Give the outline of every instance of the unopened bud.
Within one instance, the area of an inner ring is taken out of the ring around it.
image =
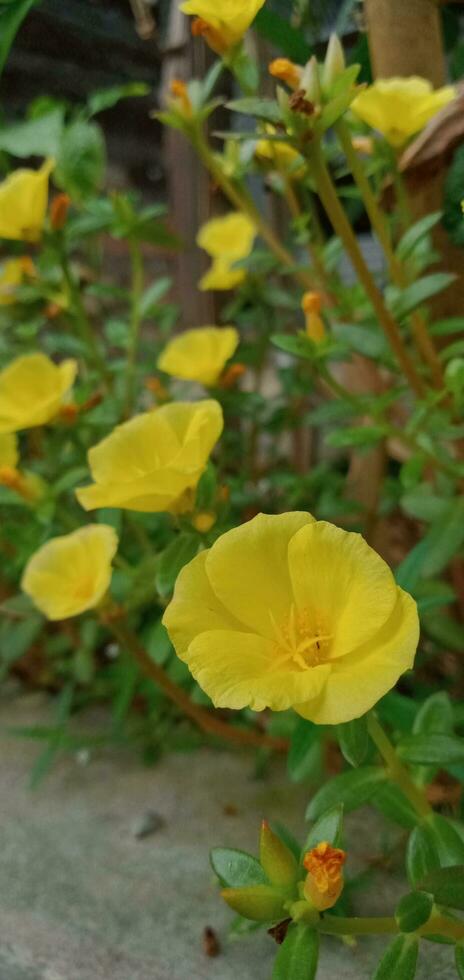
[[[308,291],[303,295],[301,303],[302,308],[305,315],[305,331],[307,336],[315,343],[320,343],[325,337],[326,333],[324,323],[320,315],[322,300],[320,293],[313,291]]]
[[[245,372],[247,367],[243,364],[238,362],[231,365],[222,373],[219,383],[220,387],[228,389],[235,387],[236,383]]]
[[[173,79],[170,84],[170,94],[174,100],[175,106],[184,116],[192,116],[192,106],[188,91],[187,85],[184,81],[177,79]]]
[[[301,83],[302,68],[286,58],[276,58],[269,64],[268,68],[270,75],[286,83],[291,88],[295,90],[299,88]]]
[[[305,898],[312,907],[319,911],[324,911],[334,906],[343,890],[343,866],[346,860],[346,853],[341,849],[332,847],[328,842],[321,842],[305,855],[303,863],[308,873],[303,890]]]
[[[194,515],[192,519],[192,524],[199,533],[206,533],[215,525],[218,516],[212,512],[203,511],[205,512],[199,512]]]
[[[66,222],[71,201],[69,195],[65,193],[60,193],[54,197],[50,207],[50,223],[53,230],[57,231],[62,229]]]
[[[313,55],[304,68],[300,83],[300,87],[303,91],[307,99],[315,106],[320,106],[322,98],[319,71],[319,66],[316,57]]]
[[[289,886],[295,882],[298,874],[298,865],[295,857],[289,849],[271,829],[267,821],[262,821],[260,844],[260,862],[266,876],[273,885],[280,886]]]
[[[344,71],[346,66],[344,52],[341,42],[336,33],[332,33],[330,38],[322,71],[322,86],[325,92],[329,90],[338,76]]]

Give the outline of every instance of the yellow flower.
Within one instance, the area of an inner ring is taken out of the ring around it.
[[[352,103],[351,108],[358,117],[380,132],[393,147],[401,147],[411,137],[422,129],[432,117],[455,97],[455,89],[449,85],[434,91],[430,82],[417,76],[400,78],[380,79],[360,93]]]
[[[272,516],[260,514],[251,521],[228,532],[184,567],[178,578],[174,596],[163,618],[178,655],[217,707],[285,710],[293,707],[298,714],[319,724],[339,724],[361,716],[379,700],[413,664],[419,633],[416,605],[409,595],[397,587],[390,569],[359,535],[345,531],[302,512]]]
[[[38,609],[50,620],[59,620],[77,615],[98,605],[109,588],[112,570],[111,563],[118,547],[118,539],[114,529],[106,525],[100,524],[83,527],[69,534],[51,539],[34,554],[26,566],[21,583],[22,589],[32,600]]]
[[[222,431],[223,419],[220,404],[213,400],[205,400],[194,403],[184,402],[170,403],[138,416],[119,426],[107,437],[89,451],[89,464],[95,484],[75,491],[79,501],[86,510],[102,507],[120,507],[131,510],[149,512],[180,512],[190,509],[193,502],[193,492],[206,466],[210,453]]]
[[[32,260],[28,257],[23,257],[16,259],[11,259],[5,262],[0,268],[0,305],[7,305],[14,304],[16,300],[15,292],[17,287],[21,285],[26,279],[34,274],[34,266]]]
[[[305,317],[306,322],[305,327],[306,335],[315,343],[320,343],[325,337],[325,328],[324,323],[320,315],[320,311],[322,303],[322,297],[318,292],[312,291],[308,291],[303,295],[301,304]]]
[[[258,12],[264,4],[265,0],[185,0],[179,8],[186,14],[195,16],[200,19],[195,28],[195,33],[203,34],[210,45],[217,53],[222,54],[232,47],[238,44],[250,26]]]
[[[57,415],[65,395],[72,386],[77,370],[77,362],[71,358],[58,365],[54,364],[47,356],[41,353],[19,356],[0,373],[0,433],[13,432],[46,424]]]
[[[303,864],[308,873],[304,886],[304,896],[313,907],[319,911],[324,911],[334,906],[343,890],[343,874],[342,869],[346,859],[346,853],[339,848],[334,848],[327,842],[321,842],[304,856]]]
[[[48,199],[48,182],[49,176],[54,166],[54,160],[46,160],[38,171],[27,169],[19,169],[11,173],[0,185],[0,238],[29,241],[33,242],[38,241],[41,235],[46,214]]]
[[[234,263],[245,258],[251,253],[256,232],[254,223],[245,215],[239,212],[232,212],[224,217],[214,218],[204,224],[197,235],[197,244],[207,252],[213,259],[213,263],[208,271],[199,282],[199,289],[204,290],[229,290],[244,280],[246,275],[245,269],[234,269]]]
[[[302,177],[305,172],[305,168],[303,160],[301,156],[294,148],[284,141],[276,140],[263,139],[258,141],[255,152],[258,157],[272,162],[275,168],[283,173],[288,177],[297,179]],[[270,135],[276,135],[276,129],[271,125],[267,125],[266,132]]]
[[[233,327],[224,327],[206,326],[185,331],[172,339],[164,349],[157,361],[158,368],[168,374],[181,379],[195,381],[207,386],[215,385],[226,363],[234,353],[238,345],[239,337],[237,330]]]

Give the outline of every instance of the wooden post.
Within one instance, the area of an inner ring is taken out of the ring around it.
[[[365,0],[365,9],[373,71],[375,77],[384,77],[416,75],[429,79],[436,88],[442,86],[446,80],[446,69],[440,19],[440,6],[437,0]]]

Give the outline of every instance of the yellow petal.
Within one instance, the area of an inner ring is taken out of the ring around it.
[[[204,224],[199,231],[197,237],[197,244],[207,252],[211,257],[226,260],[229,264],[244,258],[250,254],[256,234],[255,224],[245,215],[239,212],[232,212],[225,216],[212,219]]]
[[[230,45],[238,43],[250,26],[258,12],[264,4],[265,0],[185,0],[179,8],[186,14],[198,16],[217,29],[221,30],[227,38]]]
[[[295,704],[295,710],[302,716],[318,724],[340,724],[361,716],[370,709],[390,690],[405,671],[412,668],[419,638],[419,623],[416,604],[409,595],[397,587],[397,600],[392,614],[379,632],[372,640],[341,659],[331,662],[331,672],[319,697],[305,704]]]
[[[360,535],[345,531],[329,523],[322,521],[310,524],[295,535],[289,545],[289,565],[294,597],[299,614],[308,618],[310,622],[319,622],[322,633],[331,635],[330,659],[343,656],[375,635],[391,613],[395,605],[397,588],[391,570],[375,551],[371,549]]]
[[[287,622],[293,601],[292,587],[288,566],[288,553],[289,543],[297,531],[315,521],[312,516],[302,511],[278,515],[260,514],[247,523],[228,532],[218,539],[208,553],[206,570],[215,594],[240,622],[263,636],[275,640],[275,623]]]
[[[24,572],[21,587],[43,614],[51,620],[58,620],[77,615],[96,606],[108,590],[111,578],[111,563],[117,549],[118,541],[115,531],[107,525],[89,525],[67,535],[52,539],[40,548],[31,558]]]
[[[37,241],[41,234],[45,218],[48,200],[48,181],[50,173],[54,166],[54,160],[47,160],[38,171],[27,169],[19,169],[11,173],[0,185],[0,237],[15,240]]]
[[[208,270],[201,278],[198,283],[198,288],[202,291],[223,291],[233,289],[246,279],[246,271],[243,269],[235,269],[226,261],[222,259],[215,259]]]
[[[66,394],[72,386],[77,370],[77,362],[71,359],[56,365],[44,354],[36,353],[18,357],[0,373],[0,432],[12,432],[45,424],[56,416]]]
[[[248,706],[258,712],[268,707],[275,711],[286,710],[302,698],[316,698],[323,687],[331,668],[327,665],[322,665],[306,671],[274,670],[274,648],[273,643],[255,634],[223,630],[213,630],[200,634],[190,645],[184,659],[194,677],[205,692],[209,695],[216,707],[239,709]]]
[[[379,79],[372,85],[360,92],[352,104],[351,109],[360,118],[383,134],[391,145],[400,147],[412,136],[420,131],[434,115],[455,97],[455,89],[450,85],[434,91],[431,83],[423,78],[412,76],[404,78]]]
[[[159,369],[175,377],[198,382],[207,386],[215,385],[227,361],[234,353],[238,345],[239,337],[237,330],[233,327],[224,327],[206,326],[185,331],[172,339],[166,346],[158,359],[157,365]]]

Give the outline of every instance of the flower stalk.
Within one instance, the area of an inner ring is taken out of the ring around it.
[[[397,784],[407,798],[418,815],[421,819],[429,817],[433,811],[421,789],[414,783],[408,771],[399,758],[394,747],[388,738],[375,713],[371,711],[367,717],[367,723],[369,734],[388,767],[390,776]]]

